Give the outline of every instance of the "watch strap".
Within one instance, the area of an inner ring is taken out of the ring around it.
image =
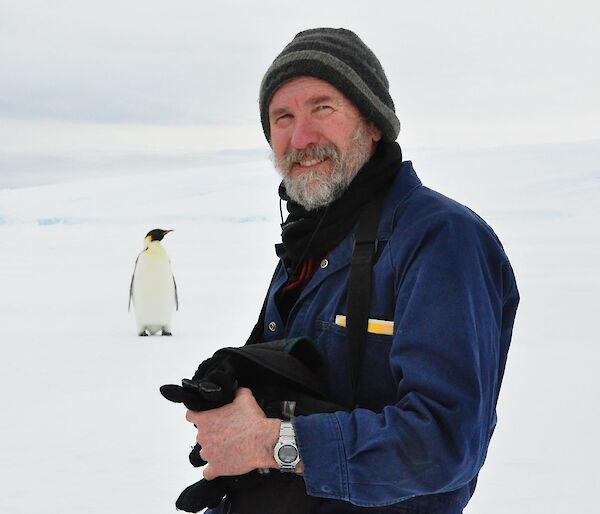
[[[285,472],[294,472],[297,464],[300,460],[298,448],[292,423],[289,421],[281,421],[280,427],[279,438],[274,448],[274,458],[280,471]],[[296,458],[291,462],[284,462],[280,457],[280,450],[287,448],[291,447],[291,449],[295,450]]]

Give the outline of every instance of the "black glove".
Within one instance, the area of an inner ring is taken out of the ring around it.
[[[197,512],[205,508],[215,508],[221,501],[225,495],[236,489],[250,490],[263,479],[258,471],[252,471],[244,475],[237,476],[219,477],[210,481],[203,479],[198,482],[187,487],[180,495],[176,501],[176,509],[187,512]]]
[[[203,466],[208,463],[202,459],[200,455],[201,446],[197,442],[192,449],[190,453],[188,458],[190,463],[193,467],[199,467]]]
[[[161,394],[169,400],[178,403],[182,403],[189,409],[195,411],[203,411],[217,408],[232,402],[237,388],[237,381],[234,376],[231,367],[225,362],[221,362],[217,368],[213,359],[209,359],[201,364],[192,379],[182,379],[182,386],[174,385],[163,385],[160,389]],[[227,478],[220,477],[210,481],[202,480],[190,486],[183,491],[176,502],[177,509],[189,512],[197,512],[207,507],[213,508],[219,504],[227,490]],[[190,463],[195,467],[207,464],[200,456],[201,446],[196,443],[189,456]]]
[[[237,380],[230,365],[226,361],[222,361],[218,367],[210,366],[215,359],[211,358],[201,364],[192,379],[182,379],[182,386],[174,385],[164,385],[160,387],[161,394],[167,399],[173,402],[182,403],[190,410],[197,411],[203,411],[220,407],[233,401],[237,387]]]
[[[227,483],[228,477],[220,477],[210,481],[203,479],[196,483],[186,488],[180,495],[176,501],[176,509],[187,512],[195,513],[205,508],[215,508],[221,501],[225,495],[227,490]]]

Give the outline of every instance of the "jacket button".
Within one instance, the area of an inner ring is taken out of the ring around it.
[[[276,322],[272,321],[268,324],[268,328],[271,332],[275,332],[277,330],[277,326]]]
[[[327,267],[329,263],[328,259],[323,259],[320,264],[320,267],[323,269]]]

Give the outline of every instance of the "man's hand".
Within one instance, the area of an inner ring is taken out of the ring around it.
[[[196,440],[202,446],[201,457],[208,463],[204,470],[204,478],[210,480],[222,476],[242,475],[256,468],[277,468],[276,462],[273,457],[273,449],[279,437],[280,420],[267,418],[257,403],[250,390],[246,388],[238,388],[233,402],[220,408],[199,412],[187,410],[186,419],[198,428]]]

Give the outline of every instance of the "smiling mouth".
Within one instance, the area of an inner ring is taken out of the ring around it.
[[[308,159],[296,162],[295,164],[298,168],[302,169],[303,168],[311,168],[320,165],[324,164],[328,159],[326,158],[321,160],[317,159]]]
[[[324,162],[322,160],[312,159],[308,160],[300,161],[298,164],[303,167],[308,167],[313,166],[322,162]]]

